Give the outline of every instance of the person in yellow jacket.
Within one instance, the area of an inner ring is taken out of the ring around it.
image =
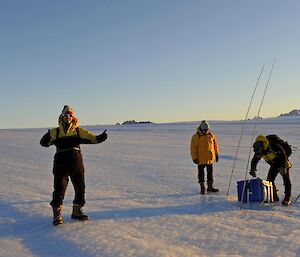
[[[84,169],[80,148],[80,144],[95,144],[103,142],[107,139],[107,135],[106,131],[97,136],[85,129],[78,126],[78,120],[74,115],[72,108],[68,105],[65,105],[59,118],[59,127],[51,129],[44,135],[40,141],[40,144],[45,147],[48,147],[52,145],[56,145],[56,153],[54,159],[53,169],[54,179],[54,190],[52,200],[50,204],[53,209],[53,225],[58,225],[63,223],[61,211],[63,205],[63,201],[70,176],[75,192],[75,197],[73,203],[73,211],[71,217],[72,219],[83,220],[87,220],[89,217],[82,212],[82,208],[85,203],[85,192]]]
[[[204,183],[205,181],[204,170],[206,167],[207,175],[207,192],[218,192],[219,190],[213,187],[213,163],[218,161],[219,157],[219,153],[217,140],[214,134],[210,131],[210,127],[207,121],[203,120],[198,128],[196,133],[192,136],[190,149],[191,153],[191,157],[193,161],[198,167],[198,181],[200,185],[200,194],[205,194],[205,187]]]

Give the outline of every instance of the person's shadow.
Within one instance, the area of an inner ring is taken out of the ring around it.
[[[203,215],[207,214],[214,213],[237,210],[238,206],[226,200],[224,196],[207,195],[203,197],[198,194],[185,194],[181,195],[180,194],[176,195],[161,195],[156,197],[160,199],[165,198],[170,198],[191,197],[189,196],[199,197],[199,202],[191,204],[177,204],[154,207],[122,208],[117,209],[101,211],[89,212],[89,216],[93,219],[99,220],[120,219],[146,218],[159,216],[178,215]],[[98,201],[95,198],[94,201]]]
[[[59,256],[63,257],[72,256],[85,256],[89,257],[94,256],[87,252],[83,251],[79,246],[64,238],[64,234],[60,227],[54,227],[52,224],[51,216],[48,217],[31,215],[30,216],[26,213],[21,212],[12,206],[10,203],[1,201],[0,202],[1,209],[0,210],[0,240],[7,238],[13,238],[21,241],[24,246],[32,255],[37,256],[48,257]],[[11,248],[9,251],[13,252],[15,250]],[[72,233],[76,233],[76,229],[75,231]]]

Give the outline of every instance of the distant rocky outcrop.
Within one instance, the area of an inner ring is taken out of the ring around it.
[[[263,118],[259,116],[255,116],[251,119],[252,118],[248,118],[248,120],[256,120],[263,119]]]
[[[148,121],[142,121],[138,122],[134,120],[128,120],[130,121],[126,121],[121,124],[124,125],[128,125],[143,124],[156,124],[154,122]]]
[[[295,110],[297,109],[293,110],[288,113],[282,114],[278,116],[280,117],[287,117],[296,116],[300,116],[300,110]]]

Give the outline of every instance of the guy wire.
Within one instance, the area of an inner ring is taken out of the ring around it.
[[[243,187],[241,199],[241,204],[240,208],[241,210],[242,206],[244,195],[246,185],[246,181],[248,173],[248,171],[250,160],[251,153],[252,147],[253,142],[257,126],[258,119],[261,111],[262,105],[263,104],[267,89],[268,88],[270,79],[273,72],[274,64],[275,66],[276,59],[274,58],[273,62],[269,75],[264,92],[259,108],[257,115],[255,119],[255,122],[252,136],[249,149],[249,153],[248,157],[246,170],[245,174]]]
[[[243,126],[242,129],[238,143],[238,144],[234,160],[233,165],[229,182],[227,193],[227,197],[228,197],[231,183],[234,170],[238,154],[241,142],[245,127],[251,107],[256,90],[259,84],[260,79],[264,69],[264,66],[263,66],[260,72],[254,89],[252,94],[251,98],[246,115],[243,122]]]

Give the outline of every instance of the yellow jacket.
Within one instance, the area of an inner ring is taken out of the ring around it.
[[[192,160],[198,160],[198,164],[203,165],[212,164],[216,159],[216,155],[218,155],[219,154],[218,145],[216,138],[210,130],[207,134],[202,135],[198,132],[194,134],[191,140],[191,145],[190,149],[191,155]]]

